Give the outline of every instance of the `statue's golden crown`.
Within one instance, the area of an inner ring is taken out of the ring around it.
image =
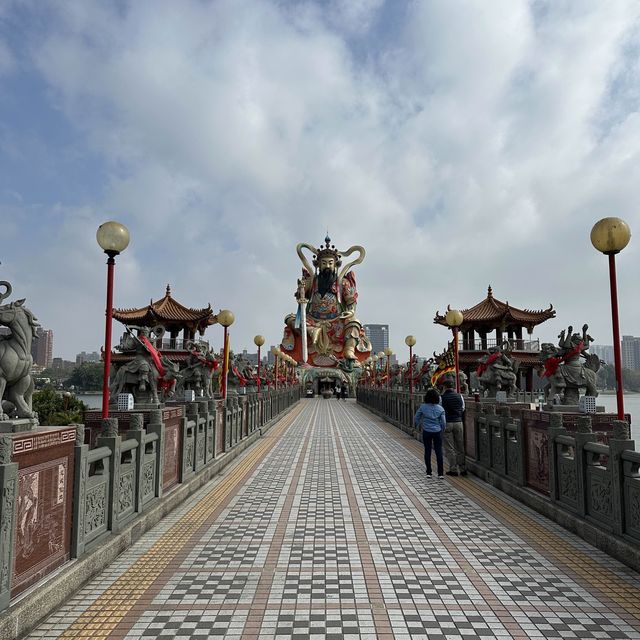
[[[325,244],[320,246],[314,250],[313,263],[314,267],[317,267],[320,259],[326,256],[332,256],[336,261],[336,265],[337,267],[341,266],[341,256],[335,245],[331,244],[331,240],[328,234],[325,238]]]

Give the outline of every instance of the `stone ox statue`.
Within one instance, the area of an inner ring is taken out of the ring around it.
[[[0,336],[0,398],[2,402],[0,413],[0,419],[8,420],[13,417],[35,419],[36,415],[32,410],[32,398],[34,387],[34,383],[30,373],[33,362],[31,351],[32,340],[36,337],[37,320],[29,309],[23,306],[25,300],[21,299],[11,303],[0,305],[0,326],[8,327],[11,332],[9,336]],[[7,281],[0,281],[0,286],[4,287],[4,293],[0,293],[0,303],[12,294],[12,286]]]

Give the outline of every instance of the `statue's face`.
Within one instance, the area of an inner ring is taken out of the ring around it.
[[[336,262],[334,257],[330,256],[322,256],[319,261],[319,267],[321,271],[328,270],[335,271],[336,267]]]

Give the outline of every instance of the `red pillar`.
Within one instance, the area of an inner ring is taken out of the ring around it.
[[[609,259],[609,267],[613,334],[613,344],[616,381],[617,415],[619,420],[624,420],[624,409],[623,388],[622,373],[621,350],[618,310],[617,285],[615,259],[615,254],[612,253],[608,255]]]
[[[453,327],[454,351],[455,374],[456,382],[456,391],[460,394],[460,387],[459,364],[459,359],[458,336],[458,327]]]
[[[409,366],[409,383],[410,395],[414,394],[413,393],[413,372],[412,351],[412,346],[409,346],[410,355]]]
[[[103,387],[102,394],[102,418],[105,419],[109,417],[109,380],[111,360],[112,324],[113,302],[113,289],[114,269],[115,261],[114,256],[109,256],[107,263],[107,287],[106,310],[105,338],[104,353]]]
[[[223,368],[221,374],[221,395],[223,399],[227,399],[227,387],[228,365],[228,330],[227,326],[224,326],[223,343]]]
[[[258,355],[257,374],[257,385],[258,393],[260,393],[261,387],[261,381],[260,377],[261,367],[261,348],[259,345],[257,355]]]

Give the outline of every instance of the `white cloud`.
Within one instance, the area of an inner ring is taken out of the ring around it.
[[[383,41],[367,32],[388,8],[379,0],[296,5],[250,1],[192,2],[136,2],[120,12],[100,2],[51,3],[52,20],[43,38],[31,39],[35,64],[51,89],[52,99],[106,163],[106,197],[91,203],[61,203],[58,214],[64,226],[53,247],[26,269],[42,268],[56,254],[60,264],[46,275],[60,277],[63,298],[82,290],[87,328],[76,328],[77,312],[65,327],[67,306],[53,300],[46,286],[32,289],[34,310],[49,305],[58,309],[55,329],[66,357],[101,341],[102,274],[91,236],[102,218],[121,217],[132,229],[132,247],[119,259],[117,300],[130,307],[160,296],[169,280],[177,298],[194,306],[230,307],[236,314],[235,337],[248,348],[255,333],[264,333],[269,344],[279,340],[284,315],[294,308],[293,292],[300,267],[295,251],[296,242],[320,243],[327,229],[339,247],[364,244],[368,257],[358,271],[361,295],[358,315],[363,322],[390,322],[393,348],[401,351],[405,334],[417,335],[419,352],[439,351],[447,336],[431,322],[436,309],[476,304],[492,283],[497,297],[519,306],[544,307],[554,300],[560,318],[547,332],[553,337],[561,324],[591,322],[597,342],[610,343],[605,264],[588,243],[592,222],[605,215],[622,215],[636,228],[639,221],[636,193],[640,127],[632,90],[621,80],[638,72],[633,39],[639,14],[636,2],[538,3],[511,0],[459,4],[442,0],[410,4],[401,24]],[[640,308],[632,304],[624,311],[623,332],[639,333]],[[637,255],[631,246],[621,258],[620,286],[631,291],[631,274],[624,269]],[[68,229],[86,226],[85,238]]]

